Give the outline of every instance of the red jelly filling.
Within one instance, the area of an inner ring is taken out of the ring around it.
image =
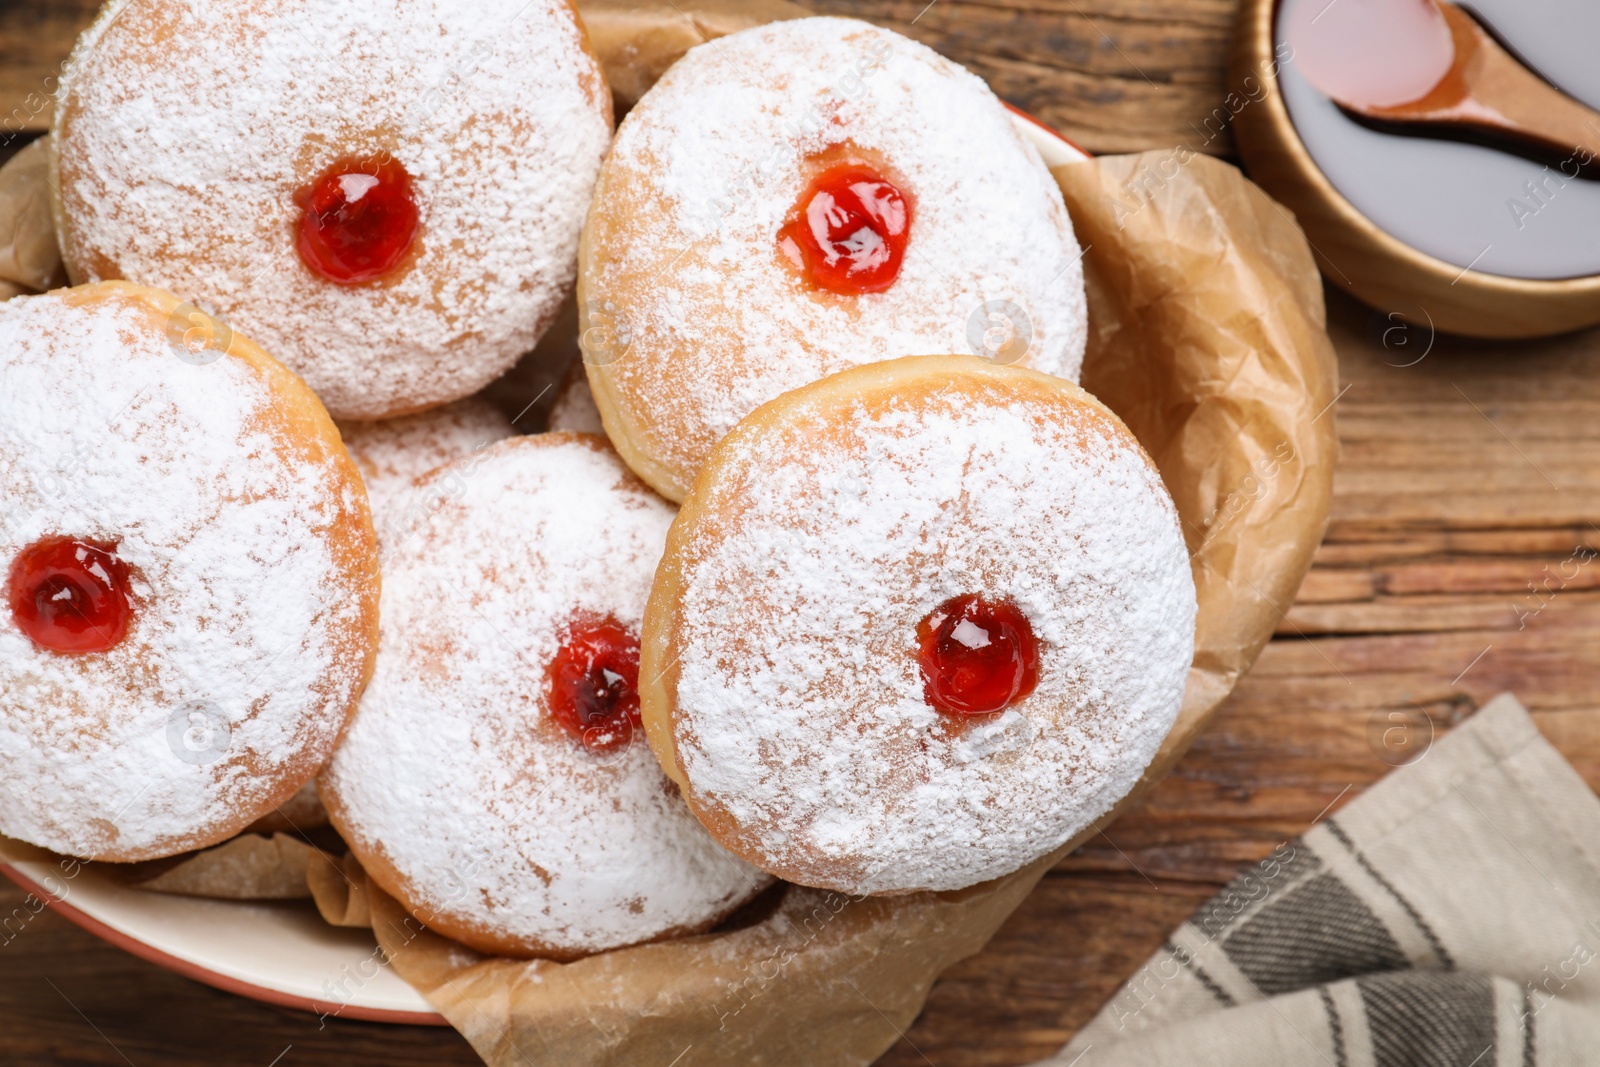
[[[548,704],[551,715],[568,732],[592,749],[605,750],[627,743],[641,723],[638,684],[640,651],[638,639],[613,618],[578,620],[573,623],[563,643],[547,668]]]
[[[984,715],[998,712],[1031,694],[1038,681],[1038,644],[1027,617],[1011,602],[967,594],[943,602],[918,625],[917,631],[927,704],[951,715]]]
[[[128,568],[115,554],[115,545],[64,537],[42,539],[24,549],[14,560],[9,572],[8,599],[17,626],[39,647],[59,653],[102,653],[120,644],[127,632],[132,614]]]
[[[914,206],[910,197],[863,162],[845,162],[826,169],[812,181],[797,202],[779,236],[780,249],[816,287],[835,293],[850,295],[884,291],[892,285],[898,275],[908,242]]]
[[[379,159],[345,159],[332,165],[312,185],[297,192],[296,201],[302,209],[297,229],[297,248],[302,259],[313,272],[339,285],[356,285],[380,279],[400,265],[412,247],[419,228],[419,212],[407,170],[390,156]]]

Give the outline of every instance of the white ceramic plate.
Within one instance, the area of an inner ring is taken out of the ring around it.
[[[141,958],[217,988],[270,1003],[332,1016],[424,1025],[447,1025],[426,1000],[388,968],[370,931],[334,928],[324,923],[310,902],[254,903],[208,900],[129,889],[108,879],[92,863],[30,862],[0,866],[0,871],[70,921]]]
[[[324,923],[309,902],[279,904],[227,902],[167,895],[126,888],[102,876],[92,864],[61,866],[43,861],[0,865],[0,872],[70,921],[138,957],[217,988],[270,1003],[331,1016],[416,1025],[448,1025],[428,1002],[389,969],[369,931],[333,928]],[[1037,148],[1048,166],[1089,159],[1089,155],[1023,112],[1008,106],[1018,130]]]

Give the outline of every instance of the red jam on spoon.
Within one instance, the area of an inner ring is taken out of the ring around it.
[[[351,286],[379,280],[400,265],[412,248],[419,226],[419,212],[407,170],[396,160],[386,155],[380,158],[342,160],[329,167],[312,185],[299,191],[295,198],[302,210],[297,229],[297,248],[302,259],[310,270],[335,284]]]
[[[109,651],[125,638],[132,616],[128,568],[117,556],[113,544],[62,537],[49,537],[28,546],[15,558],[9,571],[8,600],[17,626],[40,648],[59,653],[92,653]]]
[[[638,639],[612,617],[600,619],[578,618],[547,669],[548,705],[551,715],[562,727],[592,750],[608,750],[627,743],[641,723],[638,684],[640,649]]]
[[[816,287],[836,294],[853,295],[885,291],[896,281],[908,242],[913,213],[913,199],[864,162],[844,162],[826,169],[809,184],[791,212],[791,220],[779,231],[779,249]]]
[[[1012,602],[966,594],[943,602],[918,625],[917,632],[926,703],[940,711],[955,716],[977,716],[998,713],[1033,692],[1038,680],[1038,644],[1028,619]]]

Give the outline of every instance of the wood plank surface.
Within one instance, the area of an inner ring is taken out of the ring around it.
[[[99,6],[97,0],[0,0],[0,147],[22,134],[34,134],[48,129],[61,70],[79,33],[91,21]]]
[[[919,40],[982,75],[1003,99],[1029,112],[1090,152],[1109,153],[1185,144],[1195,151],[1227,155],[1233,143],[1222,127],[1226,56],[1236,7],[1234,0],[981,0],[799,0],[817,12],[867,18]]]
[[[1053,870],[984,952],[954,968],[936,987],[926,1011],[881,1062],[888,1067],[1002,1067],[1045,1057],[1071,1036],[1183,918],[1238,870],[1382,776],[1405,751],[1421,749],[1499,691],[1512,689],[1533,709],[1538,724],[1592,785],[1600,785],[1600,718],[1589,675],[1600,623],[1600,332],[1533,345],[1481,344],[1388,329],[1394,324],[1340,296],[1329,297],[1344,390],[1335,410],[1343,448],[1331,528],[1309,580],[1258,664],[1176,770],[1139,808]],[[1177,144],[1226,154],[1228,138],[1208,136],[1206,120],[1220,105],[1232,0],[915,0],[814,0],[816,9],[866,16],[918,37],[987,76],[1001,94],[1098,152]],[[477,1059],[454,1032],[316,1019],[216,992],[129,957],[46,912],[0,946],[0,1062],[103,1065],[473,1064]],[[0,113],[18,107],[48,79],[92,4],[0,3]],[[21,904],[21,892],[0,887],[0,916]]]

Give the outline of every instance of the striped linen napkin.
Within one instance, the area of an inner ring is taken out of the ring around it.
[[[1063,1051],[1046,1063],[1053,1067],[1435,1067],[1522,1067],[1600,1064],[1600,800],[1537,730],[1525,709],[1509,694],[1498,697],[1428,750],[1238,878],[1185,922]]]

